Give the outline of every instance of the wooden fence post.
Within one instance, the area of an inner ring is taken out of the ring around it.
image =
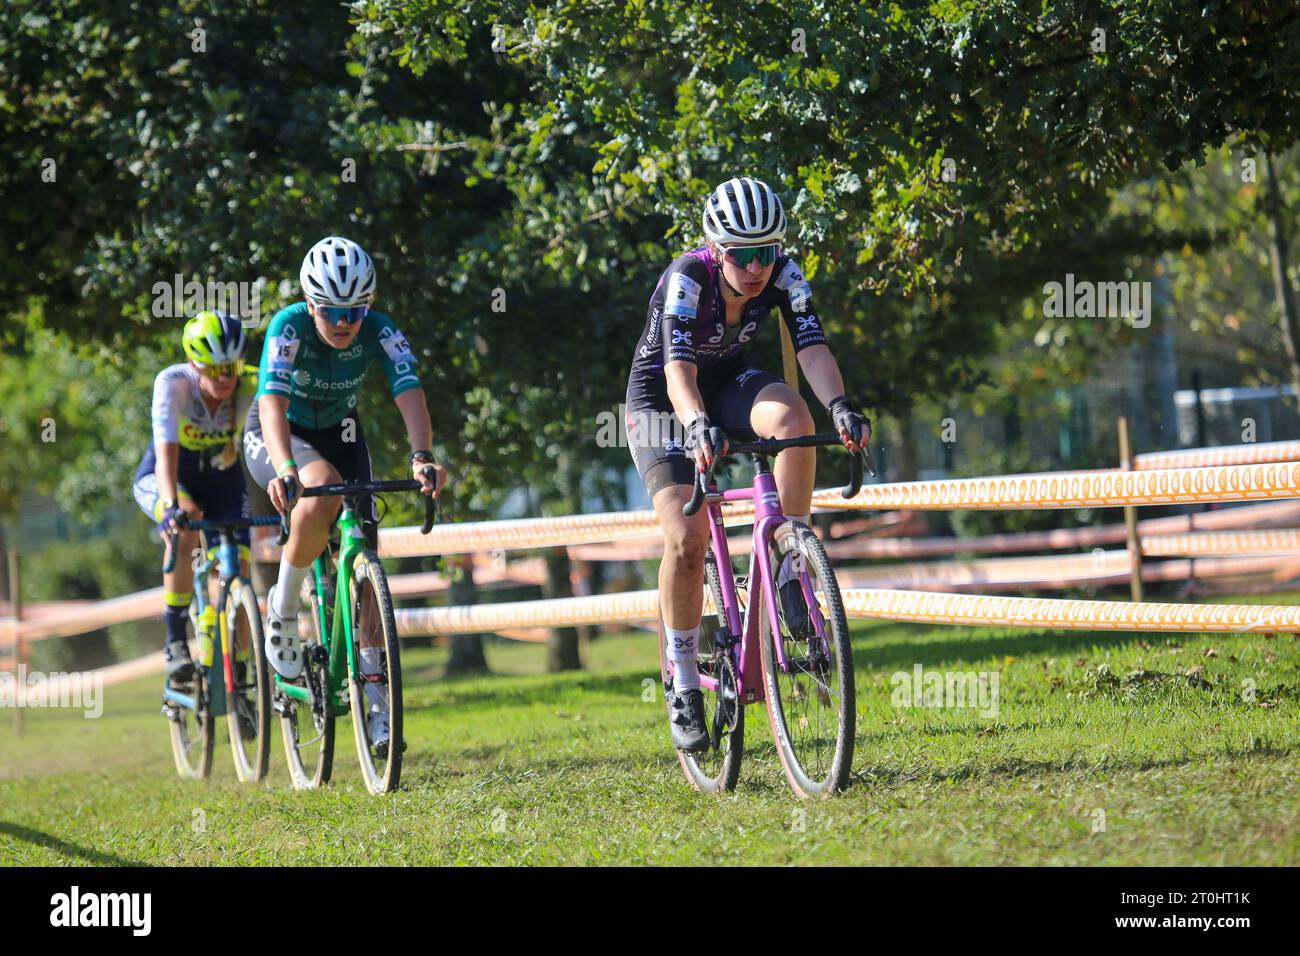
[[[1130,562],[1130,585],[1132,602],[1141,602],[1143,598],[1142,573],[1142,557],[1136,506],[1127,505],[1123,508],[1127,537],[1127,546]],[[1132,471],[1133,459],[1127,417],[1122,415],[1118,420],[1118,429],[1121,465],[1123,471]]]
[[[13,647],[14,694],[14,729],[16,735],[21,735],[23,728],[23,708],[25,704],[26,676],[25,672],[26,654],[26,643],[21,633],[22,604],[19,554],[16,547],[8,550],[8,569],[10,597],[12,614],[15,624]]]

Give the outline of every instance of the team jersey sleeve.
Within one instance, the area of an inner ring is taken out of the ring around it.
[[[171,374],[170,368],[159,373],[155,379],[151,410],[153,440],[156,447],[162,444],[179,442],[179,404],[180,398],[178,384],[183,383],[183,379]]]
[[[373,327],[378,350],[377,354],[389,384],[391,396],[395,397],[401,393],[420,386],[416,359],[406,338],[386,316],[373,314],[364,321],[378,320]]]
[[[664,363],[682,361],[697,365],[696,344],[692,339],[696,329],[701,297],[708,278],[707,267],[695,260],[679,261],[670,268],[663,285],[664,295],[661,316]]]
[[[791,336],[796,353],[814,345],[826,344],[826,336],[814,308],[810,283],[796,263],[787,258],[780,268],[774,284],[782,293],[778,299],[778,306]]]
[[[258,368],[256,396],[269,394],[290,398],[292,394],[292,375],[301,341],[288,313],[282,312],[274,316],[268,326],[262,353]]]
[[[289,310],[281,310],[274,315],[266,327],[266,340],[261,347],[261,361],[257,366],[257,395],[280,395],[284,398],[291,398],[294,393],[294,369],[302,342]]]

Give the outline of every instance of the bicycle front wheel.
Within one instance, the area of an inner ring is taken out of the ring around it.
[[[241,577],[236,577],[223,586],[216,617],[224,629],[225,642],[223,646],[231,656],[230,662],[233,684],[227,695],[227,724],[237,778],[244,783],[258,782],[265,777],[269,761],[271,728],[270,709],[270,681],[264,654],[262,619],[255,592],[250,582]]]
[[[322,614],[316,583],[316,571],[314,566],[303,582],[302,606],[310,609],[311,621],[307,628],[299,630],[305,659],[302,676],[294,683],[306,688],[311,687],[318,706],[313,708],[309,703],[292,699],[282,693],[277,694],[276,709],[281,717],[281,728],[291,780],[296,789],[316,789],[329,782],[332,770],[335,736],[335,719],[327,704],[329,691],[327,665],[318,661],[328,659],[328,646],[321,631]]]
[[[207,669],[199,665],[198,643],[193,631],[192,621],[198,616],[198,600],[196,596],[191,603],[190,623],[187,627],[187,639],[192,660],[196,662],[191,686],[178,689],[193,696],[194,708],[190,708],[175,704],[168,705],[170,739],[176,769],[182,778],[205,779],[210,775],[215,744],[214,719],[210,712],[207,691]]]
[[[381,562],[373,551],[362,550],[352,568],[353,673],[349,682],[352,721],[360,766],[368,790],[375,794],[395,791],[400,782],[404,742],[400,651],[390,592]]]
[[[808,590],[800,589],[798,609],[779,608],[780,633],[772,634],[764,596],[758,593],[758,629],[768,710],[777,750],[789,783],[799,797],[825,797],[844,788],[851,772],[855,729],[855,687],[848,627],[839,590],[827,553],[813,531],[801,522],[789,521],[778,527],[768,545],[774,575],[779,571],[787,555],[794,555],[794,565]],[[792,611],[800,623],[793,629],[787,617]],[[784,665],[777,654],[778,645],[783,649]]]
[[[678,758],[685,776],[695,789],[708,793],[733,791],[738,780],[743,753],[744,729],[744,708],[737,693],[737,677],[730,640],[722,638],[727,632],[718,567],[710,547],[705,560],[706,584],[715,606],[715,612],[703,614],[697,644],[698,664],[702,678],[712,678],[717,685],[711,690],[702,685],[707,725],[711,741],[710,750],[693,755],[678,750]],[[671,685],[671,665],[667,658],[666,629],[661,611],[659,617],[659,636],[661,675],[665,688]]]

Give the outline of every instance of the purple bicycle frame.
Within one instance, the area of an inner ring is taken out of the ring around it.
[[[788,519],[782,510],[774,476],[761,468],[750,487],[719,492],[711,489],[706,497],[712,548],[717,564],[728,634],[740,636],[737,665],[737,696],[742,705],[764,701],[756,606],[753,596],[756,586],[760,587],[772,634],[780,634],[775,578],[768,547],[778,527]],[[721,502],[754,500],[755,510],[748,582],[751,597],[745,610],[743,624],[721,508]],[[806,571],[800,568],[799,575],[804,596],[819,640],[825,645],[826,639],[823,620]],[[774,642],[777,666],[784,672],[790,671],[783,640]],[[717,692],[717,678],[700,673],[701,687]]]

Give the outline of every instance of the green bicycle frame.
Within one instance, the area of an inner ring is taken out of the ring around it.
[[[346,501],[337,523],[342,535],[335,578],[335,595],[332,626],[327,626],[326,581],[330,571],[328,549],[315,559],[314,566],[320,619],[317,623],[322,643],[328,653],[327,682],[327,695],[330,713],[336,717],[348,714],[349,708],[344,679],[349,673],[355,681],[360,679],[358,663],[353,656],[353,624],[351,608],[352,571],[356,558],[365,547],[360,521]],[[277,673],[275,680],[277,688],[293,701],[311,704],[311,693],[308,688],[285,682]]]

